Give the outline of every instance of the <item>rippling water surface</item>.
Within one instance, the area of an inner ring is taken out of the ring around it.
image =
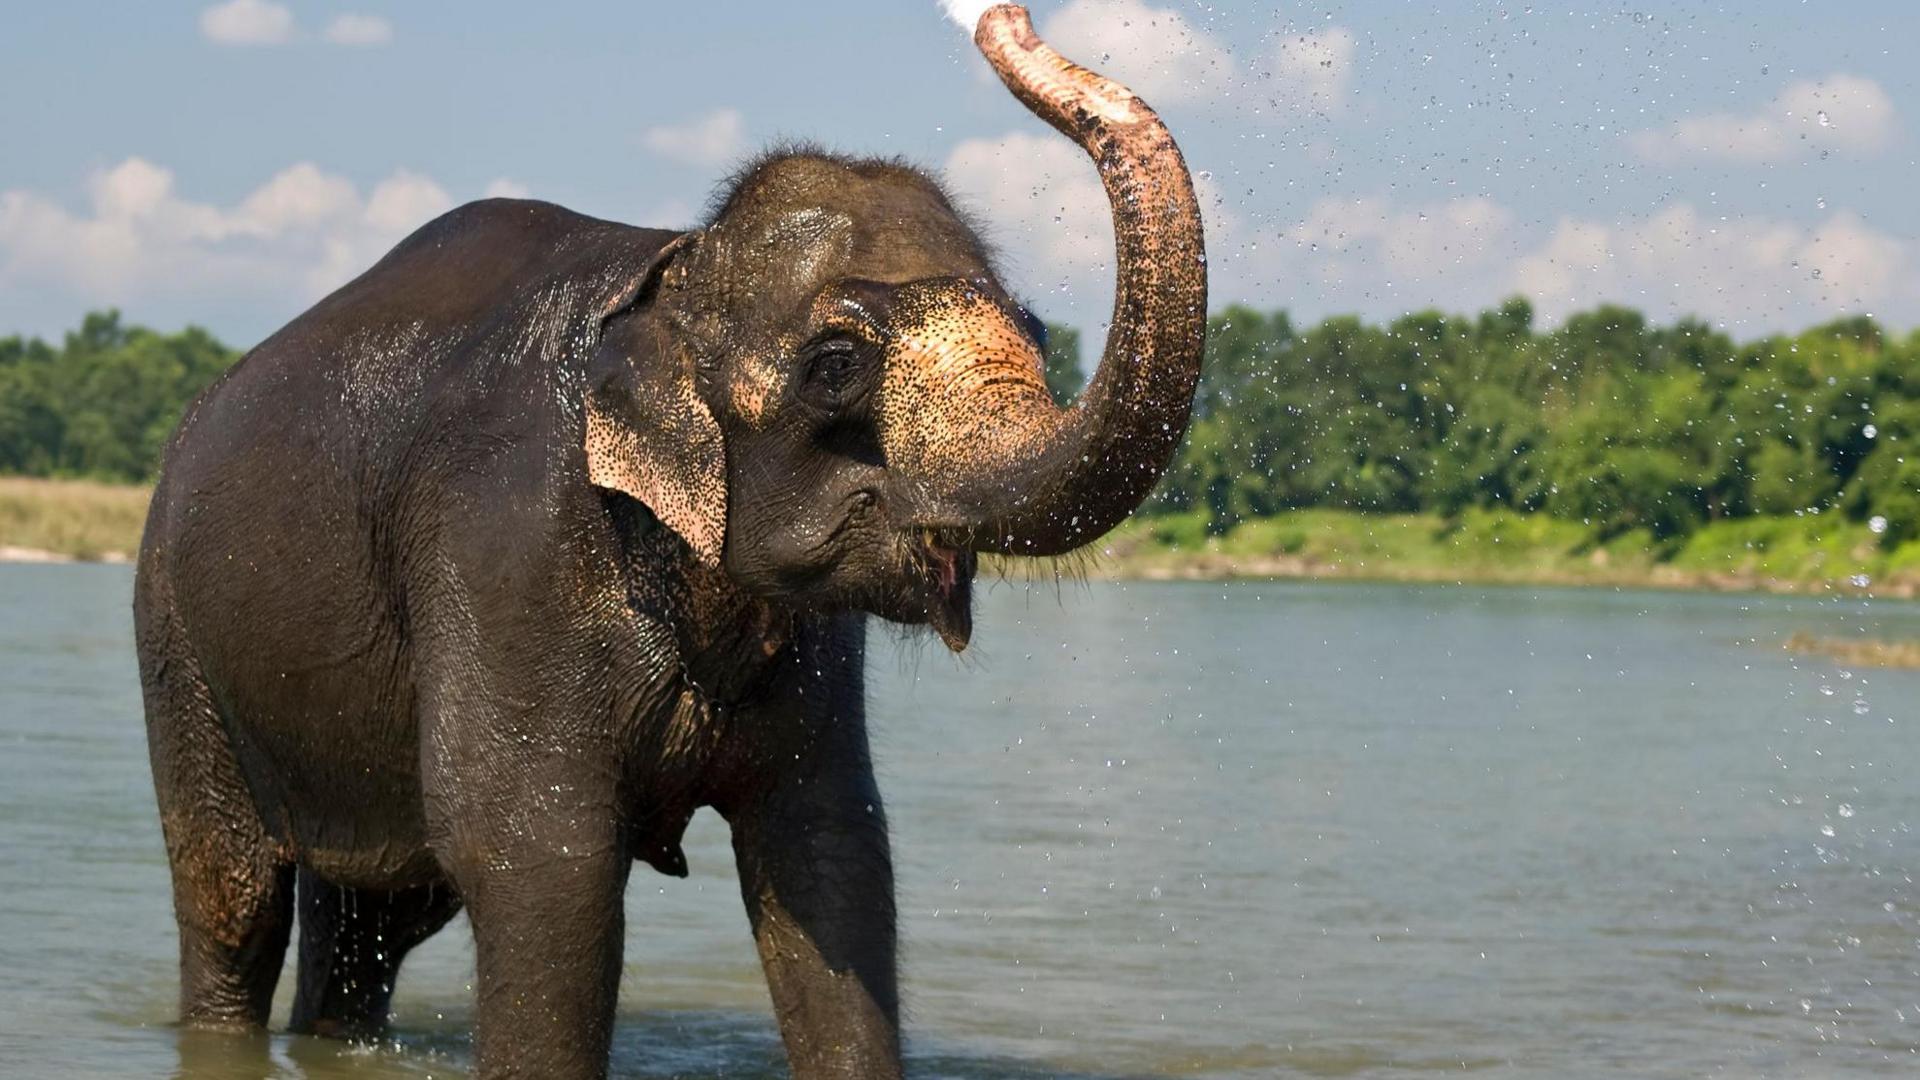
[[[941,650],[881,643],[872,662],[877,752],[895,829],[913,1074],[928,1077],[1078,1078],[1485,1075],[1777,1076],[1920,1075],[1920,672],[1854,670],[1780,649],[1792,631],[1920,638],[1920,606],[1883,602],[1587,591],[1245,584],[995,588],[982,599],[976,650],[956,664]],[[184,1033],[171,1025],[176,960],[167,881],[148,776],[128,619],[130,571],[100,566],[0,566],[0,1076],[417,1077],[466,1074],[471,946],[458,920],[407,962],[392,1044],[370,1048],[276,1035],[254,1040]],[[635,872],[614,1072],[619,1077],[780,1077],[785,1071],[718,819],[703,813],[689,835],[690,880]]]

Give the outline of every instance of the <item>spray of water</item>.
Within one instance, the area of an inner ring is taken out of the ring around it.
[[[940,5],[949,18],[971,35],[977,27],[980,18],[987,10],[1003,0],[940,0]]]

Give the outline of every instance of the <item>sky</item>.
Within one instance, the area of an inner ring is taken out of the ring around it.
[[[196,323],[239,347],[260,340],[442,210],[489,194],[544,198],[596,216],[656,227],[690,226],[735,163],[773,140],[800,137],[843,152],[899,155],[937,172],[987,227],[1009,285],[1045,317],[1100,335],[1111,305],[1110,222],[1092,164],[1008,96],[935,0],[510,3],[491,0],[224,0],[217,2],[11,4],[0,33],[0,332],[56,337],[98,307],[165,330]],[[1696,315],[1745,338],[1863,311],[1901,328],[1920,325],[1919,5],[1908,3],[1203,3],[1192,0],[1035,0],[1035,24],[1060,50],[1128,84],[1162,114],[1195,170],[1207,225],[1212,303],[1290,310],[1298,321],[1351,312],[1376,320],[1430,307],[1470,312],[1525,294],[1546,325],[1603,301],[1635,305],[1659,320]]]

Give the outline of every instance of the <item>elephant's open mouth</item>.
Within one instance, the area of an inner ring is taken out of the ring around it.
[[[908,545],[912,570],[921,591],[927,621],[950,649],[957,653],[965,649],[971,634],[971,587],[977,566],[976,555],[971,551],[935,529],[921,529],[910,536]]]

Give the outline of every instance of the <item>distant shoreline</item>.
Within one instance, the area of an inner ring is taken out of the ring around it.
[[[110,563],[127,561],[127,555],[119,552],[105,552],[92,559],[83,559],[70,555],[45,549],[10,545],[0,545],[0,563],[26,563],[30,564],[69,563],[88,561]]]
[[[1247,522],[1223,535],[1210,535],[1197,517],[1135,518],[1104,540],[1086,569],[1090,576],[1121,580],[1293,580],[1632,588],[1701,592],[1854,595],[1901,599],[1920,598],[1920,542],[1883,551],[1869,527],[1830,516],[1731,519],[1710,524],[1682,541],[1658,541],[1643,532],[1626,533],[1603,544],[1593,544],[1582,524],[1536,515],[1482,509],[1451,518],[1423,514],[1379,515],[1336,510],[1304,510]]]
[[[1392,583],[1472,586],[1483,585],[1646,589],[1664,591],[1798,595],[1823,592],[1906,600],[1920,598],[1920,585],[1904,579],[1880,586],[1856,587],[1844,581],[1804,581],[1733,574],[1702,574],[1679,572],[1590,576],[1548,572],[1503,574],[1478,572],[1406,571],[1389,568],[1359,568],[1280,558],[1224,566],[1202,558],[1180,566],[1095,563],[1087,576],[1108,581],[1183,581],[1190,582],[1295,581],[1315,583]],[[133,561],[129,552],[109,551],[82,556],[13,545],[0,545],[0,564],[93,564],[124,565]]]
[[[0,476],[0,563],[127,562],[137,549],[151,493],[149,486],[11,476]]]
[[[1097,562],[1088,576],[1112,581],[1189,581],[1193,582],[1280,581],[1526,586],[1791,595],[1831,593],[1893,599],[1920,599],[1920,582],[1905,578],[1858,587],[1845,580],[1810,579],[1802,580],[1732,573],[1716,574],[1657,568],[1651,571],[1587,574],[1550,570],[1498,572],[1481,569],[1450,571],[1442,568],[1377,566],[1360,567],[1279,557],[1224,564],[1202,556],[1180,564],[1136,565],[1121,559],[1111,566]]]
[[[1381,515],[1329,510],[1301,510],[1244,524],[1222,536],[1211,535],[1195,517],[1136,518],[1121,526],[1078,565],[1090,579],[1155,581],[1299,580],[1641,588],[1684,591],[1854,595],[1904,599],[1920,598],[1920,541],[1882,552],[1867,528],[1834,517],[1752,518],[1715,522],[1676,546],[1633,533],[1593,546],[1580,525],[1538,515],[1476,510],[1452,519],[1431,515]],[[150,493],[148,486],[0,476],[0,563],[127,563],[136,551]]]

